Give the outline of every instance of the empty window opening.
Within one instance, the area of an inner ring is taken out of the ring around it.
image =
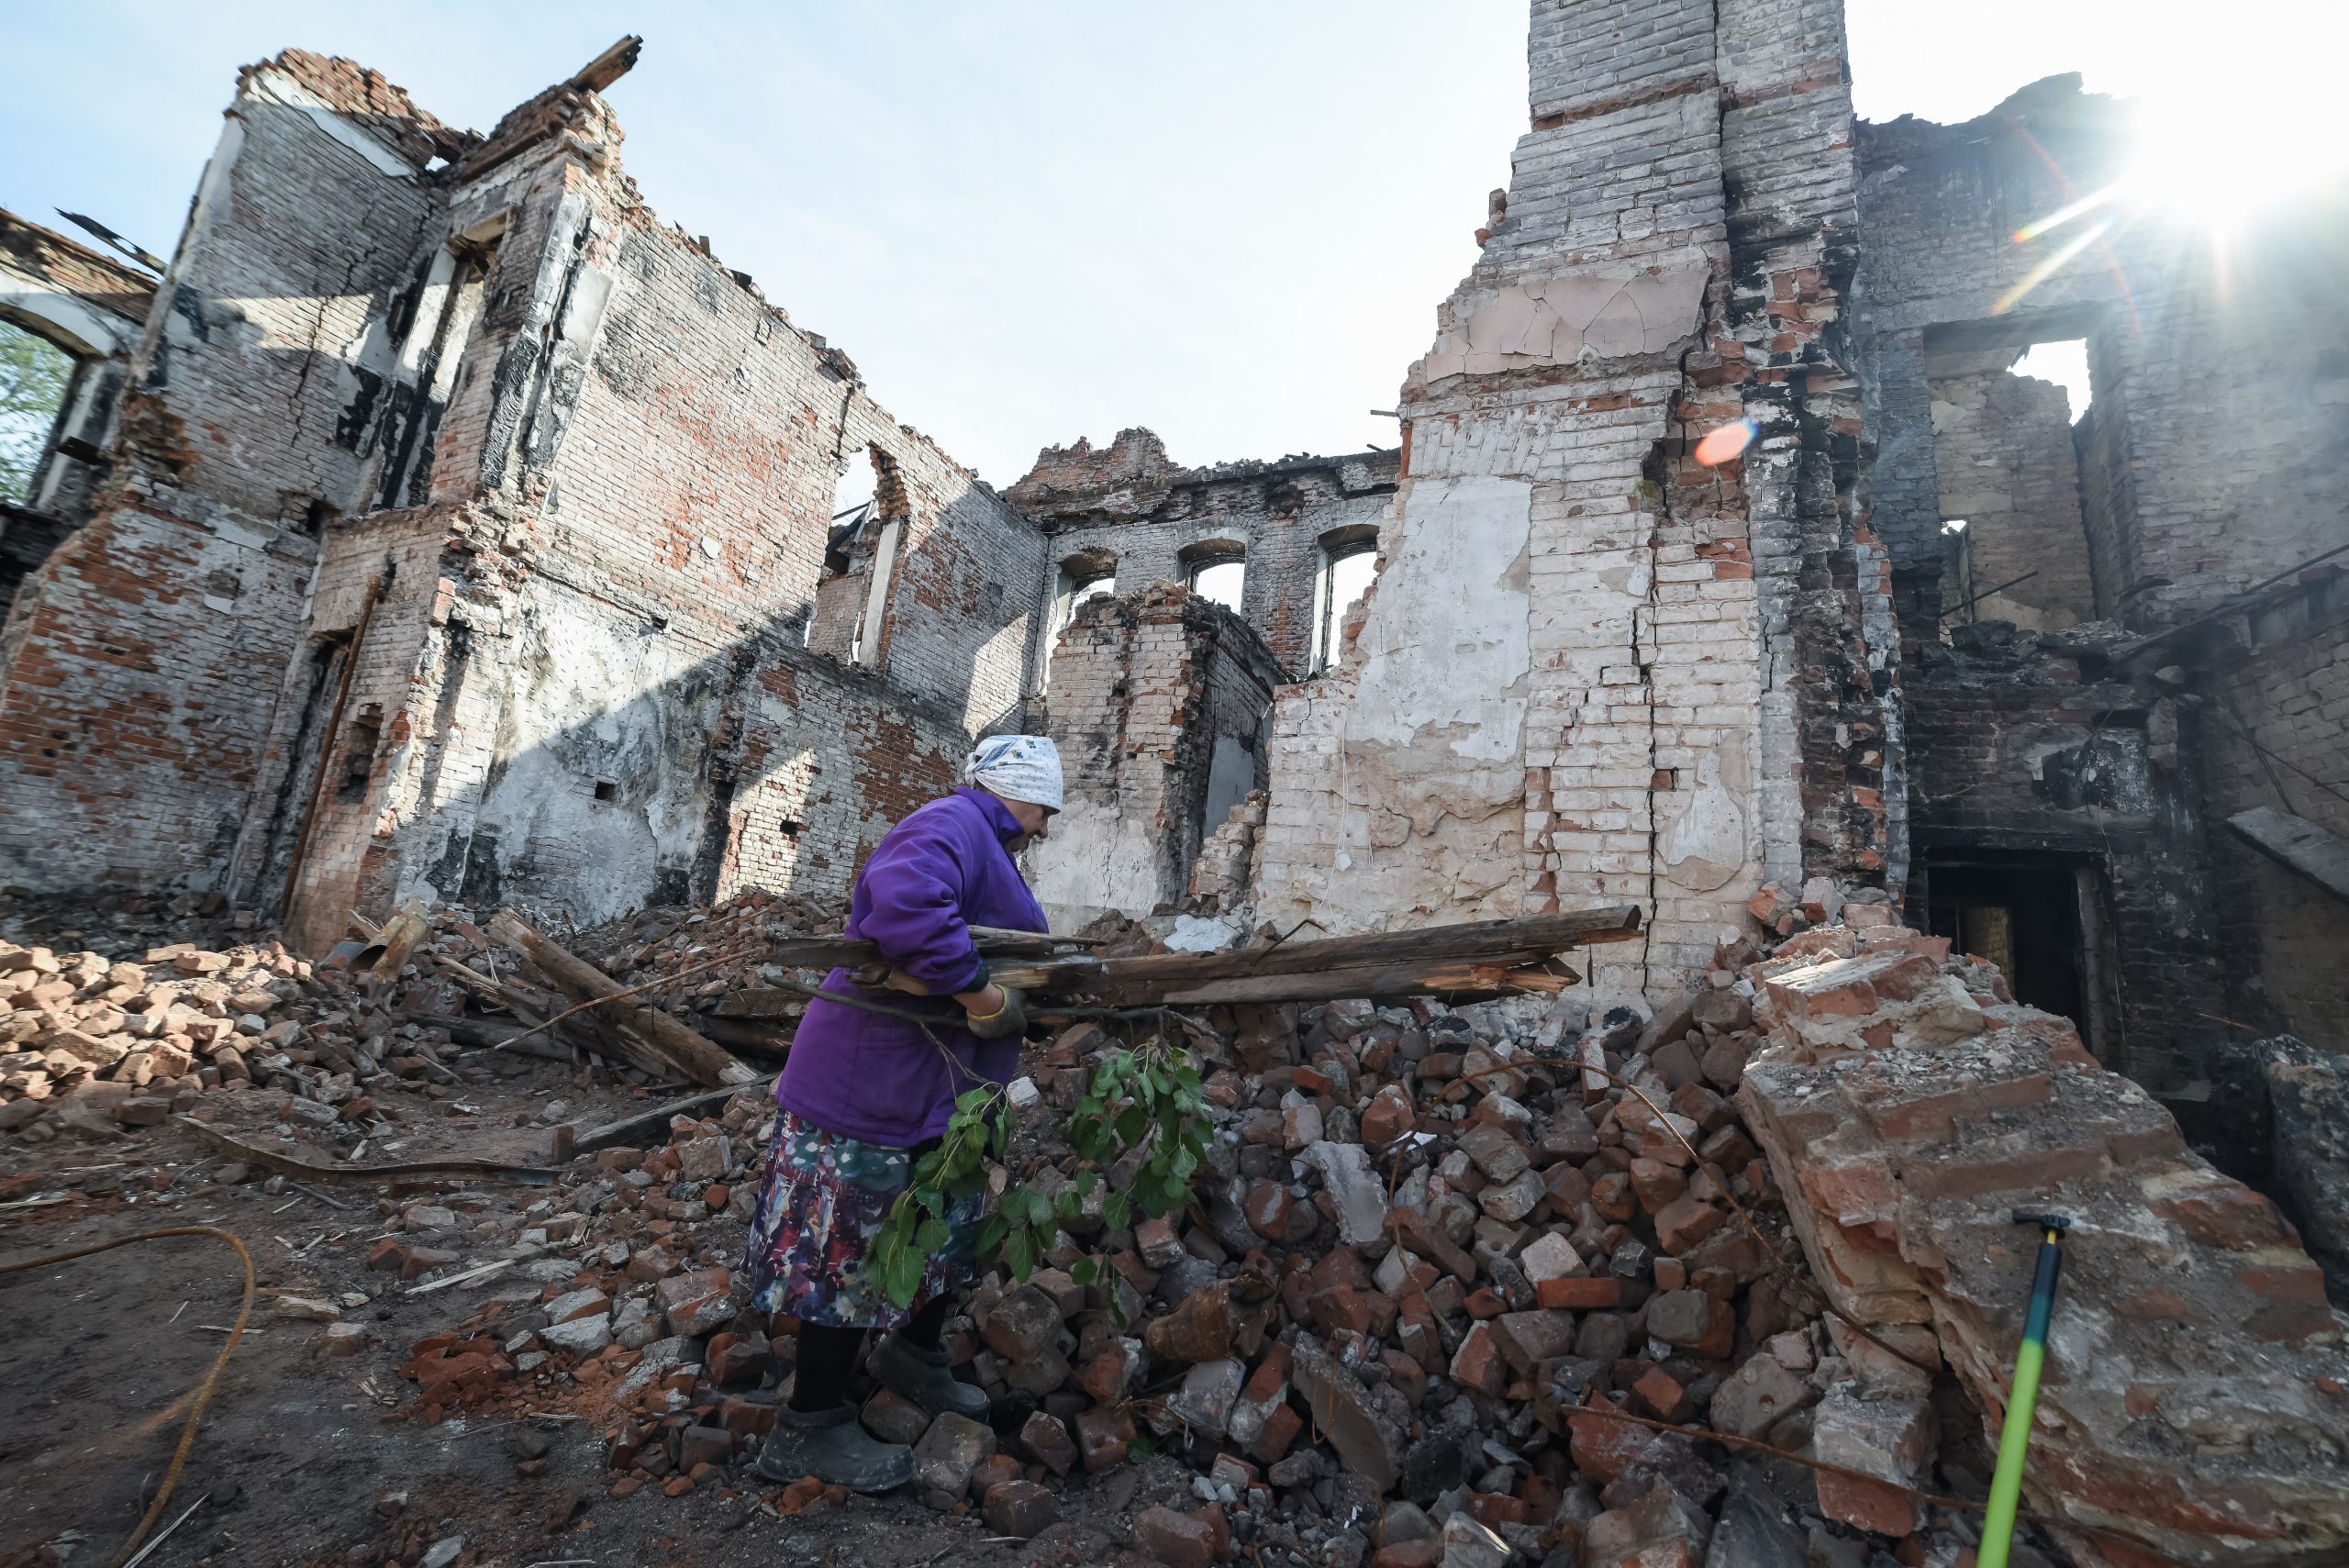
[[[599,780],[594,784],[594,798],[599,802],[612,802],[617,800],[618,793],[616,781]]]
[[[373,717],[363,717],[351,725],[336,798],[341,804],[362,804],[366,798],[381,732],[380,721]]]
[[[2076,425],[2089,409],[2091,395],[2087,339],[2033,343],[2011,367],[2014,374],[2053,383],[2065,391],[2071,422]]]
[[[1244,546],[1230,540],[1214,540],[1193,545],[1182,553],[1186,583],[1192,592],[1237,612],[1241,608],[1246,575]]]
[[[1055,570],[1055,584],[1041,659],[1047,680],[1052,653],[1079,606],[1091,598],[1116,594],[1118,559],[1114,552],[1099,547],[1076,551],[1063,558]]]
[[[1219,562],[1200,567],[1192,573],[1190,586],[1195,593],[1237,612],[1241,608],[1245,580],[1244,562],[1234,560]]]
[[[34,487],[70,392],[77,362],[74,357],[43,337],[0,319],[0,500],[22,505],[31,502]]]
[[[2095,545],[2109,485],[2096,481],[2110,466],[2092,439],[2097,421],[2090,414],[2088,328],[2094,320],[2076,311],[2037,318],[1956,324],[1927,329],[1921,363],[1930,396],[1932,450],[1940,516],[1961,528],[1944,530],[1941,595],[1945,626],[1993,620],[2009,621],[2027,633],[2054,630],[2096,617]]]
[[[1317,673],[1335,662],[1344,625],[1375,580],[1377,568],[1376,529],[1366,526],[1335,531],[1323,537],[1316,588],[1311,670]]]

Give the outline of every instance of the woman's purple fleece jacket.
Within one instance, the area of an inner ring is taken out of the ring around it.
[[[889,962],[922,983],[933,995],[926,999],[893,991],[862,992],[844,968],[832,970],[822,988],[837,994],[863,995],[894,1007],[937,1017],[930,1029],[967,1072],[951,1069],[919,1026],[822,999],[812,1000],[795,1037],[775,1095],[780,1107],[835,1134],[903,1149],[944,1133],[955,1098],[980,1080],[1005,1083],[1015,1068],[1020,1043],[1017,1038],[982,1043],[963,1023],[964,1014],[951,995],[980,989],[986,974],[967,928],[975,925],[1042,932],[1047,922],[1006,846],[1023,829],[1001,801],[975,788],[962,787],[910,814],[883,839],[859,877],[845,935],[873,940]]]

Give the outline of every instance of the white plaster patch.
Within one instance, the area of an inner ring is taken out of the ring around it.
[[[1401,540],[1381,578],[1360,643],[1367,651],[1348,724],[1348,741],[1404,748],[1431,740],[1464,761],[1499,762],[1517,756],[1527,703],[1520,687],[1530,669],[1527,586],[1521,567],[1530,532],[1531,486],[1524,481],[1482,476],[1418,481],[1409,495]]]
[[[1665,818],[1658,837],[1658,851],[1668,878],[1693,892],[1709,892],[1729,883],[1743,868],[1746,859],[1746,817],[1734,795],[1723,784],[1718,756],[1707,752],[1697,763],[1696,788],[1686,793],[1676,810]]]
[[[1050,838],[1027,851],[1022,862],[1031,890],[1055,929],[1071,930],[1109,907],[1134,918],[1150,914],[1159,901],[1160,870],[1156,836],[1148,822],[1124,818],[1114,803],[1072,797],[1052,824]]]

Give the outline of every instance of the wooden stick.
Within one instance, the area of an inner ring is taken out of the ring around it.
[[[605,1148],[667,1135],[670,1119],[677,1115],[697,1116],[704,1110],[730,1099],[739,1089],[732,1087],[711,1090],[668,1101],[647,1110],[599,1127],[573,1132],[569,1147],[572,1154],[593,1152]]]

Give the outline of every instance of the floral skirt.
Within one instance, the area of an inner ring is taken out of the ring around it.
[[[824,1326],[895,1328],[937,1296],[966,1287],[975,1276],[975,1238],[985,1202],[978,1194],[949,1206],[950,1240],[930,1258],[913,1302],[900,1309],[864,1271],[865,1250],[910,1178],[918,1152],[839,1136],[780,1110],[765,1174],[751,1222],[743,1265],[755,1307]]]

